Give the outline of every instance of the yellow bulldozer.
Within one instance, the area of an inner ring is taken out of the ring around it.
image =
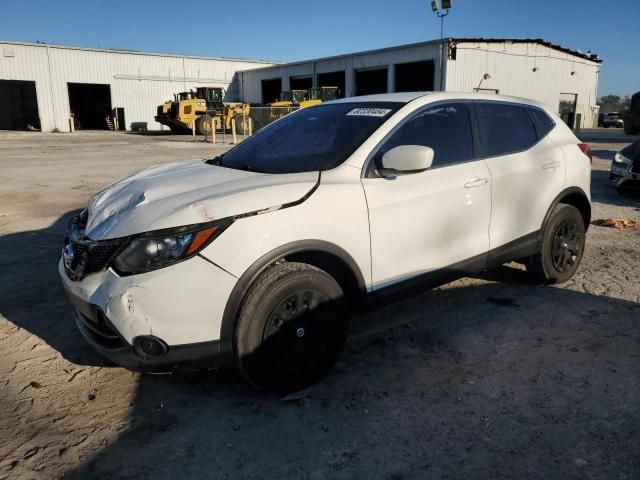
[[[323,87],[306,90],[293,90],[281,92],[280,101],[267,104],[271,107],[297,107],[302,108],[337,99],[338,87],[328,86],[327,87]]]
[[[250,130],[249,104],[223,102],[224,90],[218,87],[198,87],[194,90],[174,94],[174,100],[165,102],[157,107],[156,121],[167,126],[174,133],[191,133],[194,126],[198,134],[209,134],[213,128],[231,130],[234,122],[238,133],[243,134]]]

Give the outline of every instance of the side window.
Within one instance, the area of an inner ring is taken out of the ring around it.
[[[529,111],[533,117],[535,123],[537,134],[537,138],[541,139],[547,135],[555,126],[555,122],[543,111],[532,107]]]
[[[522,106],[496,103],[487,103],[477,102],[476,109],[483,156],[491,156],[504,155],[524,150],[534,144],[537,140],[536,130],[533,121],[526,108]]]
[[[382,156],[391,149],[403,145],[418,145],[431,147],[434,151],[434,159],[433,166],[436,167],[468,161],[474,159],[472,134],[470,116],[468,108],[465,104],[443,104],[422,111],[402,125],[384,144],[377,154],[375,160],[376,166],[380,167]]]

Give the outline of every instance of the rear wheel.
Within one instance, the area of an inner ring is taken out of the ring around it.
[[[341,288],[335,279],[322,270],[307,264],[292,262],[277,263],[261,274],[249,291],[241,306],[236,330],[235,341],[237,364],[241,373],[252,383],[259,387],[280,394],[296,391],[312,385],[331,368],[339,356],[345,341],[347,322],[346,302]]]
[[[570,279],[576,272],[583,256],[585,241],[585,226],[581,213],[573,205],[559,204],[554,208],[543,232],[541,252],[529,258],[527,269],[535,283],[548,284],[563,283]]]

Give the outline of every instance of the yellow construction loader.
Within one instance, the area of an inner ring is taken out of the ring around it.
[[[237,132],[243,134],[250,129],[250,121],[249,116],[250,108],[249,104],[223,102],[224,93],[222,88],[216,87],[199,87],[194,91],[174,93],[174,100],[165,102],[157,108],[156,121],[169,127],[173,133],[190,133],[194,127],[198,134],[209,134],[212,128],[230,130],[235,121]]]
[[[329,86],[331,87],[323,87],[306,90],[293,90],[281,92],[280,101],[267,104],[271,107],[297,107],[302,108],[337,99],[338,87]]]

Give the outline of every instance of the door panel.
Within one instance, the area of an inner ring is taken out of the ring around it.
[[[561,190],[564,182],[564,156],[550,138],[546,138],[529,150],[524,152],[486,159],[492,178],[492,190],[493,204],[490,230],[491,242],[491,249],[495,248],[539,230],[550,205]]]
[[[482,154],[488,156],[485,160],[491,174],[492,182],[492,208],[490,228],[490,248],[494,249],[539,230],[549,207],[564,184],[565,169],[563,153],[541,127],[536,128],[535,116],[542,112],[531,113],[530,108],[516,104],[493,102],[474,102]]]
[[[479,160],[430,170],[419,173],[387,178],[364,178],[363,183],[369,209],[372,261],[372,281],[374,290],[431,271],[443,268],[485,253],[489,250],[489,236],[488,231],[491,207],[491,183],[489,171],[484,161]]]

